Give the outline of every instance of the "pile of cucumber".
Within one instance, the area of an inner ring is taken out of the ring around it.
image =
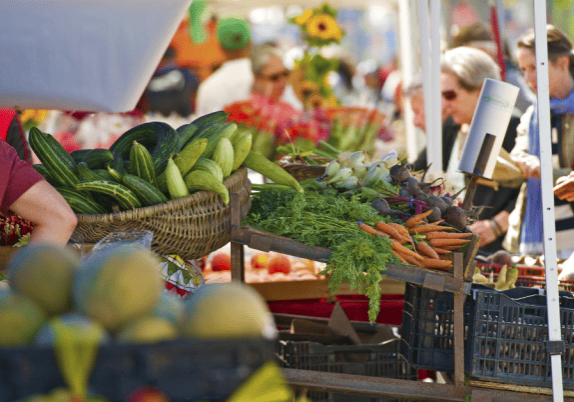
[[[52,135],[43,133],[36,128],[31,128],[29,138],[30,146],[42,163],[33,166],[46,180],[56,188],[69,204],[74,212],[81,214],[104,214],[154,205],[187,196],[195,191],[204,190],[216,192],[224,204],[229,204],[229,193],[223,181],[242,165],[262,174],[277,183],[292,187],[299,191],[303,191],[296,180],[281,168],[252,150],[252,135],[239,129],[235,123],[227,123],[228,114],[221,110],[198,118],[190,123],[175,129],[168,124],[160,122],[144,123],[127,131],[108,149],[79,150],[69,154]]]

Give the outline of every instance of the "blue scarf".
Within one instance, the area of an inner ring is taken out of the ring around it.
[[[540,179],[530,178],[527,181],[527,197],[526,210],[521,229],[520,253],[534,255],[543,253],[543,228],[541,186]],[[537,111],[537,106],[535,103],[529,129],[529,141],[527,153],[536,156],[540,158],[539,129]],[[574,90],[564,99],[550,98],[550,110],[552,115],[569,114],[574,114]]]

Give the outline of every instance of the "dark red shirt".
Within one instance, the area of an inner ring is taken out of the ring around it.
[[[15,149],[4,141],[0,140],[0,212],[6,214],[12,204],[30,188],[38,182],[45,179],[28,163],[19,158]]]

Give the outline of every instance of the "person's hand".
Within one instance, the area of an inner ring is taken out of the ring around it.
[[[468,227],[480,237],[479,248],[483,247],[493,242],[497,239],[494,229],[489,221],[490,220],[481,220],[476,222]]]
[[[520,169],[522,173],[525,178],[540,178],[540,162],[539,158],[533,155],[524,154],[524,155],[519,156],[512,159]]]
[[[566,200],[570,202],[574,201],[574,176],[571,172],[570,175],[562,177],[557,180],[557,184],[554,188],[554,194],[558,199],[562,200]]]

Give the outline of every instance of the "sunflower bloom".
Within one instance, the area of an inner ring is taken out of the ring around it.
[[[333,17],[327,14],[318,14],[309,19],[306,25],[306,31],[309,36],[324,40],[334,40],[338,41],[342,36],[342,31]]]
[[[311,9],[307,9],[300,15],[294,19],[294,22],[298,25],[302,26],[303,25],[310,19],[313,14],[313,10]]]

